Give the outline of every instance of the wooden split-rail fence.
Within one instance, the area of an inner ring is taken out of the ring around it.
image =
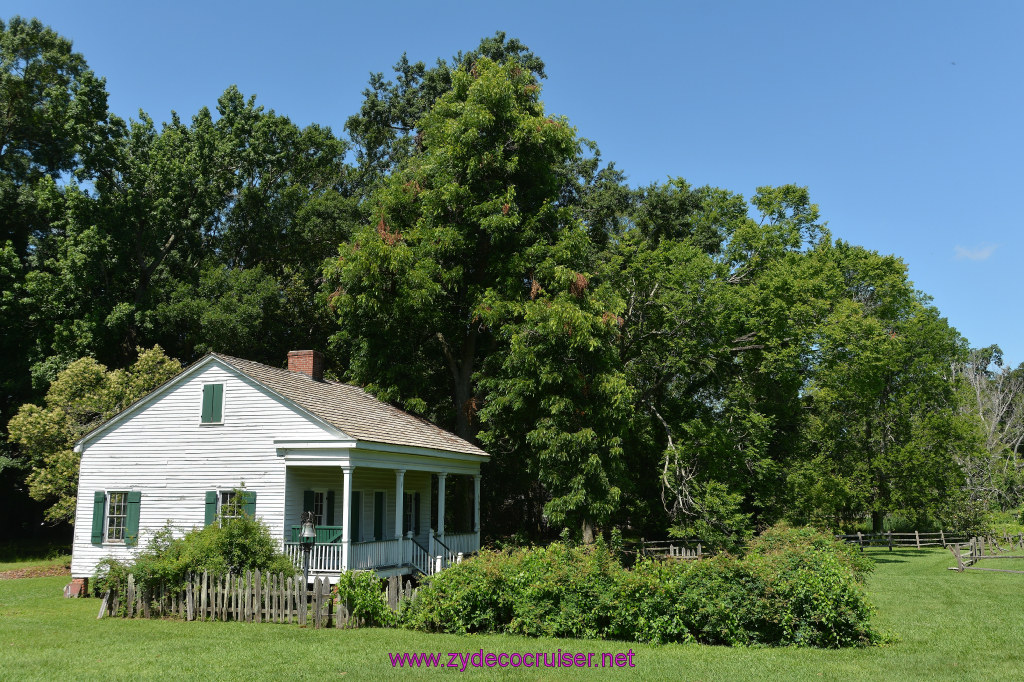
[[[949,548],[958,565],[949,568],[959,572],[967,570],[1024,574],[1024,571],[976,566],[979,561],[993,559],[1024,559],[1024,534],[1019,534],[1012,536],[1004,534],[1001,542],[995,536],[977,536],[970,538],[968,542],[950,544]]]
[[[911,532],[859,533],[840,535],[835,535],[837,539],[853,544],[859,545],[862,551],[864,547],[880,546],[887,547],[891,552],[894,547],[901,548],[915,548],[919,549],[932,546],[945,547],[951,543],[967,541],[967,536],[962,534],[948,533],[944,531],[932,532],[924,532],[915,531]]]

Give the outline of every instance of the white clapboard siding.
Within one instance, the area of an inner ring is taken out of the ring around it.
[[[337,433],[322,427],[249,379],[211,363],[178,385],[173,385],[140,410],[85,445],[81,461],[78,504],[74,535],[72,575],[80,578],[92,575],[98,561],[105,557],[129,558],[134,551],[119,544],[91,545],[91,535],[94,491],[142,490],[138,548],[144,547],[154,533],[169,520],[181,531],[204,525],[206,491],[243,488],[257,492],[256,515],[265,521],[278,539],[285,536],[285,463],[273,444],[274,438],[320,439],[337,437]],[[222,425],[200,425],[203,386],[207,383],[224,383]]]

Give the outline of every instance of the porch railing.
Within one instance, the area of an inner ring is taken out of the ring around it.
[[[435,571],[435,559],[430,555],[428,550],[421,546],[416,540],[411,540],[407,544],[409,555],[409,563],[425,575],[432,575]]]
[[[310,573],[340,573],[342,564],[342,544],[328,544],[320,545],[313,545],[310,555]],[[301,569],[303,565],[303,551],[301,543],[284,543],[285,554],[291,558],[296,567]]]
[[[396,566],[400,564],[399,549],[399,543],[397,539],[383,541],[356,543],[352,543],[350,549],[349,570],[361,570],[372,569],[387,566]]]
[[[316,544],[329,544],[340,543],[343,538],[343,526],[324,526],[318,526],[315,528],[316,536]],[[300,542],[301,526],[297,525],[291,526],[290,541],[294,543]]]
[[[457,555],[461,553],[465,555],[471,554],[479,551],[480,548],[479,533],[460,533],[458,534],[446,534],[443,538],[444,544],[449,548],[453,555]]]
[[[348,570],[367,570],[406,565],[413,566],[428,576],[459,561],[458,554],[467,555],[479,550],[478,534],[473,533],[446,536],[443,541],[434,537],[428,537],[427,547],[422,546],[409,535],[400,543],[398,539],[378,541],[350,543]],[[311,548],[309,569],[311,573],[339,573],[342,569],[342,546],[341,542],[329,544],[316,544]],[[303,555],[302,544],[298,542],[285,542],[284,551],[298,568],[302,569]]]

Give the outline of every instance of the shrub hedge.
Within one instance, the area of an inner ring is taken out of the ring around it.
[[[626,570],[604,544],[578,548],[558,542],[546,547],[483,553],[430,578],[401,616],[404,625],[421,630],[454,633],[493,632],[537,636],[619,639],[653,643],[686,642],[738,645],[785,645],[835,647],[872,644],[881,637],[870,625],[871,609],[861,583],[872,564],[853,550],[815,529],[775,527],[751,543],[744,558],[723,555],[695,562],[642,561],[632,570]]]
[[[280,552],[268,528],[259,520],[244,516],[216,522],[203,528],[190,530],[182,537],[174,537],[174,530],[169,524],[155,533],[144,550],[138,553],[133,562],[124,562],[111,558],[103,559],[97,567],[94,583],[101,594],[112,584],[124,585],[129,574],[133,575],[136,584],[153,588],[183,586],[189,573],[225,574],[230,570],[241,571],[258,569],[291,576],[298,572],[289,558]]]

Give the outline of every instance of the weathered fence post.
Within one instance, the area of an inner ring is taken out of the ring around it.
[[[945,544],[944,534],[943,530],[940,529],[940,542],[945,548],[946,542]]]
[[[208,592],[208,573],[204,571],[201,578],[200,589],[200,599],[198,613],[198,620],[206,620],[207,616]]]
[[[327,609],[326,626],[329,628],[333,626],[333,611],[334,601],[332,597],[331,587],[328,579],[324,577],[324,585],[323,583],[324,595]]]
[[[126,601],[126,618],[132,618],[135,611],[136,595],[136,589],[133,575],[129,574],[127,582]]]
[[[260,570],[256,569],[254,576],[254,594],[253,603],[254,619],[256,623],[261,623],[263,618],[262,577]]]
[[[111,598],[111,594],[112,590],[108,590],[104,597],[102,601],[97,619],[102,619],[106,614]]]
[[[893,547],[892,530],[888,531],[888,549],[891,553],[893,549]]]
[[[194,591],[193,587],[194,577],[190,572],[187,577],[185,598],[186,604],[186,620],[190,621],[194,620]]]
[[[321,629],[322,625],[321,616],[321,610],[320,577],[315,577],[313,584],[313,591],[314,629]]]
[[[397,612],[398,608],[398,586],[399,576],[390,576],[387,581],[387,601],[389,608],[393,611]]]
[[[862,534],[859,530],[857,533],[859,547],[862,553],[863,551],[864,546],[863,542],[863,538]]]
[[[920,542],[920,538],[918,530],[913,531],[915,534],[916,548],[919,549],[921,548]]]

